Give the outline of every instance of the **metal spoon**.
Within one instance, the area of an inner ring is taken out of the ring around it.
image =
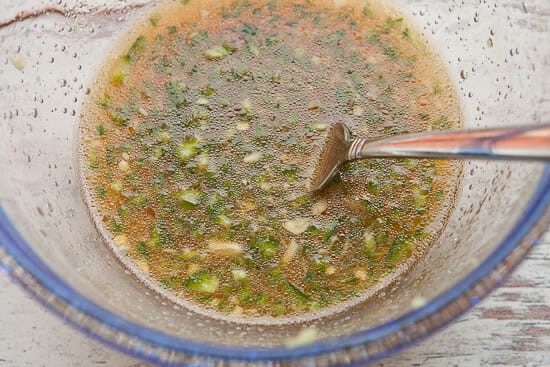
[[[342,123],[337,123],[332,126],[314,174],[311,187],[313,191],[320,190],[334,177],[341,165],[348,161],[367,158],[424,158],[451,159],[462,158],[540,160],[550,160],[550,125],[475,130],[467,131],[444,131],[410,134],[374,139],[351,139],[351,133],[348,127]]]

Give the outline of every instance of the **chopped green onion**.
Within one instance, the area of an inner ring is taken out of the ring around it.
[[[270,237],[263,237],[254,242],[251,243],[250,246],[258,249],[261,255],[266,258],[270,258],[276,255],[280,242],[279,240],[273,237],[269,236]]]
[[[188,289],[204,293],[215,293],[219,286],[219,281],[218,277],[212,274],[207,270],[198,270],[185,280],[183,284]]]

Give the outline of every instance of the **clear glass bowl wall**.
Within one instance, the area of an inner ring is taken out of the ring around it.
[[[76,127],[96,72],[125,28],[130,28],[135,19],[153,9],[155,2],[117,1],[99,3],[31,1],[14,3],[3,0],[0,22],[0,170],[5,174],[0,183],[0,261],[8,272],[41,301],[87,333],[131,354],[157,362],[192,363],[253,360],[262,365],[273,359],[289,364],[307,361],[323,365],[368,361],[388,353],[434,330],[476,302],[516,264],[546,225],[550,181],[548,167],[538,163],[477,161],[465,163],[463,183],[447,227],[428,254],[406,278],[367,304],[319,321],[271,327],[232,324],[204,317],[172,305],[154,294],[126,272],[103,245],[90,220],[79,191],[75,155]],[[395,7],[408,16],[442,57],[457,87],[462,102],[465,128],[492,127],[550,122],[549,5],[543,1],[462,1],[394,1]],[[319,329],[319,342],[290,351],[283,344],[305,326]],[[18,60],[24,60],[24,69],[17,69]],[[419,298],[427,303],[419,308]]]

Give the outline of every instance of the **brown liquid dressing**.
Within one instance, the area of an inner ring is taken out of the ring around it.
[[[455,161],[367,159],[349,164],[327,189],[317,195],[308,192],[309,180],[330,123],[345,122],[357,136],[372,137],[460,127],[460,112],[452,86],[439,59],[431,53],[403,19],[370,5],[349,5],[335,8],[333,2],[273,1],[245,2],[191,1],[186,5],[174,3],[162,7],[134,31],[131,41],[120,48],[126,51],[104,66],[81,123],[81,168],[84,194],[97,227],[124,265],[158,292],[187,307],[210,315],[246,322],[285,322],[295,317],[318,317],[365,300],[407,271],[438,236],[452,207],[461,165]]]

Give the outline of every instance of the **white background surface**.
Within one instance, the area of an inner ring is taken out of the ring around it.
[[[542,244],[534,248],[528,257],[512,275],[505,284],[472,310],[441,332],[393,357],[377,362],[375,366],[385,367],[418,366],[550,366],[550,232],[547,232]],[[149,365],[130,358],[82,335],[48,312],[9,280],[7,276],[0,274],[0,367],[51,367],[103,366],[108,367],[144,367]]]

